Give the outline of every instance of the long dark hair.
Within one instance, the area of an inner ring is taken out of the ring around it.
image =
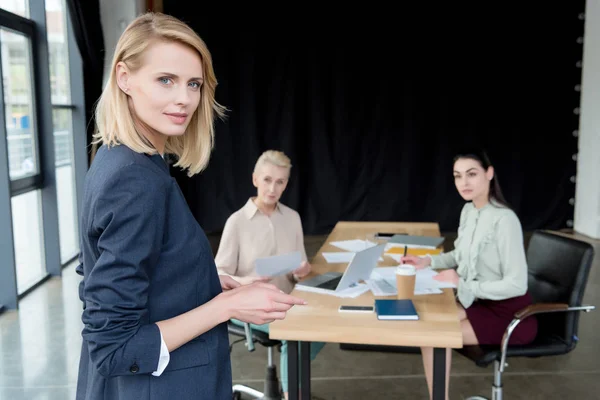
[[[492,164],[487,154],[484,150],[475,150],[477,151],[466,152],[458,154],[454,157],[453,164],[458,160],[467,158],[478,162],[486,172]],[[489,195],[489,199],[507,208],[511,208],[511,207],[505,198],[503,194],[499,183],[498,176],[496,171],[494,171],[494,176],[490,182]]]

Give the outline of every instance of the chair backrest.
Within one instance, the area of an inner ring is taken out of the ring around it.
[[[591,244],[557,234],[544,231],[535,231],[531,237],[527,250],[527,257],[529,274],[528,279],[528,286],[534,302],[566,303],[570,306],[580,306],[583,298],[595,250]],[[539,325],[538,335],[560,337],[570,348],[575,346],[574,338],[577,334],[579,312],[537,314]]]

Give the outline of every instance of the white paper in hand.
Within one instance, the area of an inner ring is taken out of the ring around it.
[[[257,259],[255,263],[256,271],[259,276],[264,276],[273,277],[287,274],[299,268],[302,261],[301,255],[299,251],[290,253]]]

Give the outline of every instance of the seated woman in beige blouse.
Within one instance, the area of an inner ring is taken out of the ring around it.
[[[310,273],[311,267],[305,252],[303,229],[299,214],[279,201],[288,183],[291,166],[290,160],[282,151],[268,150],[261,155],[257,161],[252,177],[254,185],[257,189],[257,195],[248,199],[245,205],[229,217],[224,228],[215,261],[220,275],[228,275],[243,284],[267,280],[257,275],[254,264],[256,259],[300,250],[303,261],[299,268],[288,275],[275,277],[269,281],[288,295],[293,289],[296,282]],[[280,360],[281,378],[283,390],[286,398],[288,390],[287,363],[287,342],[283,341]],[[314,359],[325,343],[312,343],[311,344],[311,359]],[[269,324],[252,326],[252,328],[269,333]],[[242,325],[240,321],[232,320],[232,322]]]
[[[444,269],[435,278],[457,284],[457,303],[462,330],[464,345],[490,344],[495,345],[500,344],[504,333],[516,312],[532,303],[532,299],[527,289],[528,273],[521,224],[515,212],[511,210],[503,196],[494,170],[486,154],[481,152],[464,154],[456,157],[454,163],[454,180],[458,192],[467,202],[462,209],[457,237],[453,251],[443,254],[423,257],[407,256],[402,258],[402,263],[413,264],[418,268],[429,267]],[[510,339],[510,344],[525,344],[533,341],[537,333],[537,321],[533,315],[518,325]],[[428,387],[431,396],[432,384],[433,348],[421,348]],[[446,400],[448,394],[451,351],[446,352]]]

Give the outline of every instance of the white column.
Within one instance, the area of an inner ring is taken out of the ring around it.
[[[574,225],[574,231],[595,238],[600,239],[600,0],[587,0],[585,15],[585,30],[582,66],[582,73],[579,138],[578,145]]]

